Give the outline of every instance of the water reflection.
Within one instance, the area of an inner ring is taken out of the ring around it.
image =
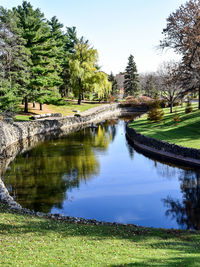
[[[86,128],[61,138],[60,134],[55,136],[56,140],[43,140],[41,144],[31,143],[32,149],[27,151],[26,145],[19,144],[24,150],[16,149],[15,154],[11,149],[7,153],[14,156],[1,164],[3,172],[18,151],[24,151],[21,155],[17,156],[3,177],[5,183],[11,195],[23,206],[37,211],[63,213],[68,215],[108,221],[115,221],[127,223],[133,223],[146,226],[173,228],[186,228],[199,229],[200,203],[199,197],[200,171],[164,162],[159,158],[152,159],[149,155],[144,156],[125,139],[125,123],[120,119],[101,122],[97,128]]]
[[[116,133],[115,121],[111,121],[111,123],[107,122],[99,125],[97,129],[93,130],[88,128],[61,139],[45,142],[26,152],[18,156],[11,165],[4,178],[3,179],[11,195],[23,206],[37,211],[50,212],[53,206],[61,209],[63,201],[68,198],[67,191],[69,191],[73,188],[78,188],[80,181],[84,181],[89,180],[98,175],[100,170],[99,162],[96,153],[98,151],[102,153],[106,151],[110,142],[114,140]]]
[[[182,171],[181,170],[179,179],[180,181],[180,185],[182,196],[182,200],[173,199],[173,198],[169,196],[165,199],[163,200],[168,209],[166,212],[166,215],[176,219],[177,223],[183,228],[190,229],[194,229],[199,230],[200,228],[200,170],[196,170],[195,172],[190,170],[186,170],[188,171]]]

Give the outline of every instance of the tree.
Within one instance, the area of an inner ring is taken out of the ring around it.
[[[118,96],[119,92],[119,87],[116,79],[115,78],[115,77],[112,72],[111,73],[108,77],[108,79],[112,84],[111,95],[115,96],[116,98]]]
[[[42,109],[43,96],[47,94],[49,90],[54,88],[60,84],[61,80],[59,76],[60,69],[56,61],[55,49],[56,45],[55,39],[53,39],[50,32],[50,28],[47,23],[43,15],[38,8],[34,10],[30,3],[23,1],[22,6],[18,6],[17,8],[13,8],[13,11],[17,18],[17,25],[20,30],[20,35],[25,41],[25,47],[30,51],[31,64],[29,65],[31,77],[25,96],[25,112],[28,112],[28,98],[35,99],[39,101],[41,105],[40,106]]]
[[[25,44],[24,39],[19,37],[16,22],[16,18],[12,12],[1,7],[0,10],[0,110],[14,111],[17,107],[26,89],[29,77],[28,63],[30,62],[30,56],[27,50],[24,45]]]
[[[200,0],[189,0],[185,5],[181,5],[178,9],[169,16],[167,20],[167,25],[163,32],[164,38],[160,45],[163,48],[169,47],[182,56],[182,71],[188,86],[187,90],[192,90],[198,87],[199,93],[199,109],[200,107],[200,38],[199,40],[200,32]]]
[[[128,64],[125,71],[124,80],[124,86],[125,94],[126,96],[131,95],[136,96],[138,95],[140,90],[139,85],[139,77],[137,73],[137,71],[136,64],[135,64],[133,55],[130,55],[128,59]]]
[[[155,81],[153,75],[150,74],[147,78],[146,84],[144,89],[145,93],[146,96],[154,98],[155,97],[157,92],[156,89]]]
[[[103,97],[105,93],[109,93],[111,89],[111,83],[109,82],[106,74],[98,70],[97,64],[98,54],[96,49],[90,48],[88,42],[81,38],[75,46],[75,51],[72,55],[69,62],[70,76],[71,83],[73,90],[74,94],[78,97],[78,104],[81,104],[82,98],[84,93],[88,92],[92,92],[97,93],[99,98]]]
[[[184,88],[182,87],[182,83],[179,76],[180,76],[180,67],[179,63],[171,61],[172,62],[166,62],[161,65],[159,70],[160,80],[161,78],[162,92],[162,96],[168,103],[170,107],[170,113],[174,112],[173,111],[173,106],[175,102],[183,97],[183,95],[185,92]]]
[[[64,35],[63,43],[64,45],[63,47],[64,51],[64,55],[62,61],[62,71],[61,75],[63,82],[61,86],[60,87],[60,92],[62,96],[62,97],[67,96],[69,95],[70,91],[71,90],[72,90],[70,82],[71,78],[70,73],[70,69],[69,64],[70,58],[75,52],[75,45],[76,45],[78,41],[76,29],[75,27],[67,27],[67,30],[65,34]]]

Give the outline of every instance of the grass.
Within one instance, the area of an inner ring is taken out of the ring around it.
[[[85,111],[94,107],[100,106],[102,104],[94,103],[96,104],[90,103],[84,103],[84,102],[80,105],[73,101],[65,101],[65,104],[63,105],[59,105],[45,104],[43,105],[43,109],[41,112],[39,109],[39,104],[36,103],[36,107],[34,108],[33,109],[31,102],[29,105],[29,113],[27,114],[22,111],[18,114],[15,116],[15,120],[18,121],[26,121],[30,120],[29,117],[33,115],[49,113],[61,113],[63,117],[64,116],[67,116],[75,114],[74,110],[80,111],[81,112]],[[23,110],[23,107],[20,108]]]
[[[193,112],[185,115],[185,107],[174,107],[175,112],[171,114],[169,108],[164,108],[164,116],[161,121],[157,123],[153,123],[147,120],[147,115],[143,116],[136,120],[129,125],[132,127],[138,132],[149,137],[155,138],[161,140],[166,141],[170,143],[174,143],[182,146],[196,148],[200,149],[200,110],[198,110],[197,103],[193,103]],[[177,114],[181,120],[179,122],[175,122],[173,119]]]
[[[85,225],[64,223],[47,219],[39,218],[27,215],[11,212],[2,204],[0,204],[0,265],[3,266],[96,266],[185,266],[200,266],[200,233],[173,230],[155,229],[130,226],[101,226]]]
[[[83,103],[80,105],[77,104],[71,101],[69,101],[64,105],[62,106],[48,105],[48,109],[52,110],[52,112],[56,113],[60,113],[64,116],[70,115],[74,114],[73,110],[77,110],[81,112],[85,111],[94,107],[100,106],[102,104],[95,104]]]

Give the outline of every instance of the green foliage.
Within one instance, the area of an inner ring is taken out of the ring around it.
[[[108,82],[109,80],[112,84],[111,95],[115,97],[116,98],[118,97],[119,93],[119,87],[114,75],[113,75],[112,71],[111,73],[108,77]]]
[[[35,9],[28,1],[23,1],[21,5],[15,7],[11,10],[7,10],[2,7],[0,9],[0,77],[1,81],[0,85],[1,109],[13,108],[24,98],[25,107],[24,111],[28,113],[28,101],[37,101],[41,104],[46,103],[61,103],[60,96],[56,97],[58,90],[62,97],[72,95],[79,98],[79,103],[83,99],[85,94],[89,95],[91,93],[100,99],[104,98],[108,98],[111,90],[111,85],[106,74],[101,71],[97,64],[98,56],[97,51],[89,46],[88,41],[84,41],[83,36],[79,41],[75,27],[67,27],[66,32],[63,32],[63,26],[54,15],[48,22],[39,8]]]
[[[88,41],[84,41],[82,37],[75,46],[75,52],[71,56],[69,63],[70,75],[70,80],[73,91],[76,97],[78,97],[78,103],[80,104],[83,97],[84,93],[93,92],[97,94],[99,99],[103,97],[110,92],[111,88],[111,83],[109,82],[106,74],[98,70],[97,65],[98,55],[97,50],[92,48],[88,45]]]
[[[60,48],[59,29],[60,25],[54,17],[49,25],[39,9],[34,10],[30,3],[23,1],[22,5],[12,9],[17,18],[17,25],[20,30],[20,35],[25,41],[25,47],[29,50],[30,54],[31,62],[29,65],[29,70],[31,74],[31,78],[29,82],[25,96],[30,98],[32,100],[39,100],[41,104],[44,102],[43,98],[49,90],[55,88],[61,84],[62,80],[60,77],[61,67],[57,59],[61,56],[59,48]]]
[[[0,110],[10,110],[14,111],[23,95],[26,88],[29,77],[28,68],[28,64],[30,61],[30,55],[28,51],[24,46],[25,42],[23,38],[18,36],[19,30],[17,29],[16,18],[12,12],[6,10],[2,7],[0,7],[0,99],[1,101],[0,106]]]
[[[148,113],[148,120],[152,121],[153,122],[157,122],[162,120],[164,113],[160,106],[160,103],[158,99],[156,97],[156,99],[152,105],[152,106],[149,112]]]
[[[135,97],[139,95],[140,91],[139,78],[137,71],[136,63],[135,63],[133,55],[130,55],[128,59],[128,64],[125,71],[124,78],[124,86],[125,94],[126,96],[130,95]]]

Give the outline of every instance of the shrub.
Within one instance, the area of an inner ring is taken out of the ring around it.
[[[126,107],[130,107],[134,106],[132,107],[139,106],[148,107],[148,108],[152,105],[153,101],[153,99],[149,97],[145,96],[140,96],[142,97],[134,98],[133,96],[129,96],[125,98],[125,101],[121,102],[121,106]]]
[[[148,113],[148,120],[152,121],[153,122],[157,122],[161,120],[162,120],[164,113],[160,106],[160,102],[157,98],[153,103],[149,112]]]
[[[109,98],[108,102],[109,100],[109,103],[115,102],[115,96],[114,95],[110,95]]]
[[[185,109],[185,113],[188,114],[186,113],[191,113],[193,109],[191,104],[188,100],[187,105]]]

